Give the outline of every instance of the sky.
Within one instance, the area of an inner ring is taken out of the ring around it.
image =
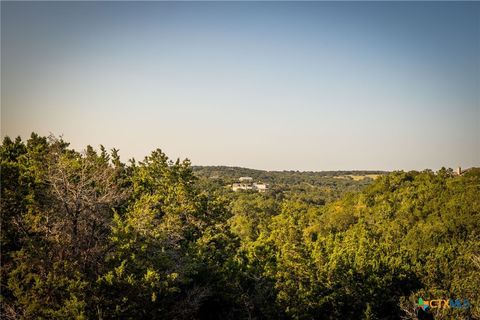
[[[272,170],[415,170],[480,166],[480,3],[470,2],[57,2],[9,2],[1,1],[1,136],[29,138],[30,133],[62,135],[78,151],[89,145],[119,148],[123,161],[133,157],[139,161],[157,147],[172,158],[189,158],[194,165],[226,165]]]

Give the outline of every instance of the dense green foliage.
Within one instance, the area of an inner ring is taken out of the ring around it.
[[[415,299],[468,298],[472,307],[468,310],[435,310],[435,319],[479,319],[480,312],[480,170],[473,169],[459,177],[450,170],[384,173],[376,179],[353,180],[337,177],[366,174],[371,172],[327,172],[323,173],[269,172],[220,167],[191,167],[189,160],[171,162],[159,149],[154,151],[141,162],[121,163],[116,149],[108,153],[102,146],[98,152],[89,146],[83,154],[70,149],[68,143],[60,139],[32,134],[28,141],[4,139],[0,149],[1,171],[1,313],[5,318],[18,319],[394,319],[415,317]],[[267,193],[232,192],[227,186],[243,174],[272,185]]]
[[[251,177],[254,181],[266,183],[270,186],[270,196],[275,195],[276,199],[295,198],[300,198],[304,201],[314,202],[318,204],[325,204],[325,201],[330,201],[338,198],[346,192],[350,192],[359,191],[373,182],[371,176],[386,174],[384,171],[333,171],[311,172],[287,171],[266,171],[235,167],[215,166],[194,166],[193,169],[196,175],[202,178],[203,182],[207,183],[217,189],[230,185],[238,180],[238,178],[244,176]],[[354,180],[352,176],[362,177],[362,179]]]

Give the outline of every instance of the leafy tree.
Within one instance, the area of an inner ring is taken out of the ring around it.
[[[188,160],[172,161],[158,148],[142,161],[121,163],[118,150],[107,151],[101,145],[98,151],[89,146],[81,153],[69,148],[69,144],[60,138],[33,135],[26,141],[6,137],[0,147],[1,181],[1,315],[7,319],[354,319],[382,319],[415,318],[417,299],[469,299],[470,309],[433,310],[434,319],[480,319],[480,281],[480,169],[472,169],[458,177],[449,169],[402,172],[276,172],[224,167],[192,167]],[[228,185],[244,174],[272,185],[267,193],[232,192]],[[358,176],[374,173],[381,175],[374,180]]]

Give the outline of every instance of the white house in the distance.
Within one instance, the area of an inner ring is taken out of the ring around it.
[[[253,182],[253,178],[249,177],[240,177],[238,183],[233,183],[232,188],[233,191],[244,190],[254,190],[260,192],[264,192],[268,189],[268,185],[264,183],[259,183]]]

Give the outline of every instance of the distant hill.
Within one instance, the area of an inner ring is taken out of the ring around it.
[[[227,182],[232,182],[243,176],[252,177],[255,181],[259,181],[272,184],[280,184],[293,185],[303,183],[315,185],[322,185],[326,182],[334,178],[338,181],[338,179],[356,181],[375,178],[379,175],[384,175],[389,172],[383,171],[353,170],[345,171],[271,171],[252,169],[239,167],[219,166],[192,166],[195,174],[202,177],[214,179],[221,179]]]

